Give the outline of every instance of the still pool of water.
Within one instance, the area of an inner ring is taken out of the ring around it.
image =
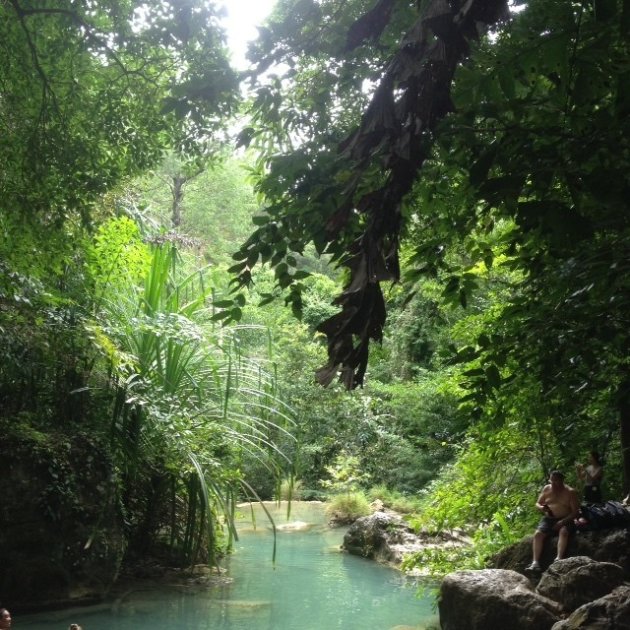
[[[293,503],[289,519],[285,506],[269,506],[278,529],[276,563],[272,563],[273,535],[268,521],[259,511],[254,529],[246,509],[238,526],[240,532],[235,553],[223,562],[233,582],[201,591],[165,588],[133,591],[111,605],[14,617],[14,629],[19,630],[66,630],[71,622],[81,623],[84,630],[374,630],[422,628],[435,620],[432,598],[417,598],[417,585],[396,571],[357,557],[339,552],[345,529],[327,527],[321,504]]]

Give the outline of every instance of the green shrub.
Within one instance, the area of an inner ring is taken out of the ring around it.
[[[403,514],[410,514],[418,511],[420,507],[420,499],[407,496],[395,490],[391,490],[386,486],[381,484],[373,487],[368,490],[367,495],[370,501],[380,500],[384,506],[396,512]]]
[[[371,511],[368,499],[362,492],[350,492],[334,496],[326,507],[326,515],[337,523],[347,523],[352,522],[358,518],[370,514]]]
[[[328,496],[326,493],[316,489],[304,488],[301,492],[301,500],[306,501],[319,501],[324,502],[328,500]]]
[[[280,483],[279,496],[275,497],[278,500],[303,500],[303,484],[301,480],[289,479],[285,479]]]

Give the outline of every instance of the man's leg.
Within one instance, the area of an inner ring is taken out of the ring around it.
[[[559,530],[559,534],[557,546],[557,559],[564,559],[568,545],[569,539],[569,530],[564,526]]]
[[[544,542],[548,534],[540,530],[536,530],[533,538],[532,549],[533,560],[531,564],[528,568],[528,570],[536,571],[540,571],[539,563],[540,557],[541,557],[544,545]]]
[[[543,550],[544,544],[547,534],[539,530],[537,530],[534,535],[533,542],[533,561],[537,563],[540,559]]]

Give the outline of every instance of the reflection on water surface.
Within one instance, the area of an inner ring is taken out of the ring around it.
[[[252,527],[249,510],[244,510],[238,525],[239,535],[235,554],[222,562],[233,581],[203,591],[176,587],[133,591],[115,603],[83,610],[77,609],[35,615],[14,619],[15,630],[66,630],[70,622],[81,623],[84,630],[380,630],[418,628],[435,619],[431,599],[417,599],[416,586],[397,572],[369,561],[338,552],[345,530],[327,528],[321,504],[294,503],[288,519],[285,506],[268,506],[277,525],[277,553],[275,566],[272,562],[273,534],[268,521],[260,509],[256,509],[256,528]]]

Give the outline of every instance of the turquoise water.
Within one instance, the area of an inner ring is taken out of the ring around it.
[[[338,552],[345,530],[327,528],[320,505],[293,503],[290,519],[286,519],[286,507],[273,507],[274,519],[278,527],[276,564],[272,563],[273,536],[268,521],[259,515],[254,530],[248,517],[240,520],[239,527],[240,535],[235,554],[226,559],[224,565],[234,582],[200,591],[172,588],[134,591],[111,605],[14,618],[14,629],[19,630],[66,630],[70,622],[81,623],[84,630],[331,630],[388,630],[392,628],[421,628],[435,618],[430,598],[417,598],[417,584],[408,580],[398,572],[369,561]]]

